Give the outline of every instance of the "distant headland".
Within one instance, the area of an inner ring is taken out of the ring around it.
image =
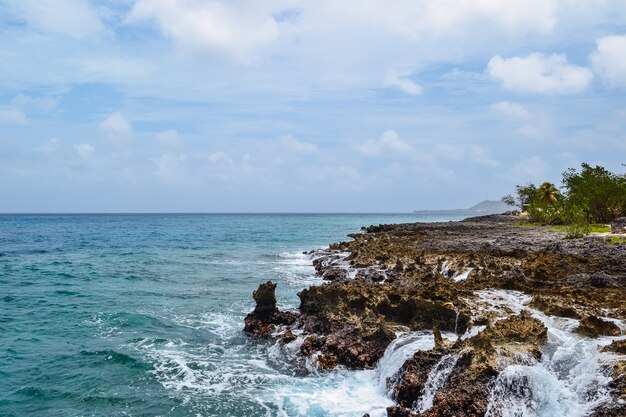
[[[462,209],[452,209],[444,210],[446,209],[434,210],[414,210],[413,214],[467,214],[478,215],[499,214],[513,209],[512,207],[501,201],[485,200],[468,208]]]

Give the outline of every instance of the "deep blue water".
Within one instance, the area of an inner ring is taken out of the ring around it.
[[[370,374],[339,371],[323,374],[301,374],[293,353],[246,338],[241,331],[244,316],[253,308],[251,293],[261,281],[270,279],[278,283],[279,304],[285,307],[297,307],[297,291],[318,281],[309,260],[301,252],[346,239],[346,234],[358,231],[361,226],[373,224],[457,219],[453,217],[405,215],[0,215],[0,416],[238,416],[361,415],[372,407],[384,406],[385,398],[371,394]]]

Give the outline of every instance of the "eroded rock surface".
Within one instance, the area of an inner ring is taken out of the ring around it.
[[[447,379],[438,389],[427,409],[422,411],[421,416],[459,416],[464,417],[484,416],[487,407],[490,390],[500,371],[508,364],[522,356],[535,361],[541,358],[541,346],[547,339],[547,330],[543,324],[526,312],[496,322],[474,337],[456,343],[448,348],[417,352],[414,357],[406,362],[400,371],[400,378],[394,389],[394,398],[399,404],[389,415],[409,415],[413,412],[420,411],[427,393],[427,382],[433,370],[443,371],[436,366],[444,359],[455,358],[455,364]]]
[[[620,326],[601,317],[626,320],[626,251],[618,245],[607,245],[603,238],[592,236],[575,240],[564,239],[564,233],[525,224],[516,216],[487,216],[459,222],[371,226],[351,236],[352,241],[333,244],[326,250],[310,252],[316,272],[325,283],[301,291],[298,313],[277,311],[273,283],[262,284],[255,293],[256,309],[246,317],[245,330],[254,335],[274,337],[282,343],[290,343],[301,337],[300,355],[317,359],[318,368],[329,369],[339,366],[357,369],[374,367],[398,331],[439,330],[460,335],[477,326],[487,326],[474,336],[453,341],[439,338],[433,350],[419,351],[403,365],[392,391],[397,405],[388,410],[388,416],[484,416],[490,391],[503,368],[521,360],[530,363],[540,360],[547,335],[545,326],[528,312],[503,304],[485,310],[479,295],[486,290],[513,290],[529,295],[529,306],[548,315],[580,320],[578,332],[586,337],[621,336]],[[613,397],[626,400],[623,361],[618,360],[608,365],[607,372],[613,378],[610,387]],[[431,372],[446,368],[449,372],[426,406],[421,405],[429,386]],[[605,404],[595,409],[596,416],[618,416],[624,403],[615,403],[619,405]],[[612,353],[623,354],[622,341],[616,341]]]
[[[256,306],[253,312],[247,315],[244,321],[244,331],[257,336],[269,336],[276,330],[276,326],[284,326],[293,324],[298,316],[296,312],[279,311],[276,306],[276,302],[275,291],[276,285],[270,281],[259,285],[258,289],[253,292],[253,298],[256,302]],[[282,336],[287,338],[290,336]]]

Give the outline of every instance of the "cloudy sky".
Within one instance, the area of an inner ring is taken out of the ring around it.
[[[0,0],[0,212],[310,212],[399,212],[422,208],[462,208],[488,197],[496,200],[516,185],[546,179],[559,183],[561,171],[587,161],[621,172],[626,161],[626,1],[620,0],[159,0]]]

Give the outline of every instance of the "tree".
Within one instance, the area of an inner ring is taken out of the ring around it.
[[[560,204],[562,199],[562,194],[553,184],[548,182],[544,182],[536,191],[539,202],[545,205],[555,208]]]
[[[508,195],[502,197],[501,201],[511,206],[515,206],[524,211],[528,211],[529,207],[533,207],[535,203],[536,197],[537,189],[535,185],[531,183],[525,186],[517,185],[516,188],[516,196]]]
[[[563,184],[567,193],[567,206],[579,207],[584,213],[588,222],[608,223],[617,217],[626,215],[626,178],[615,174],[600,166],[593,167],[583,162],[580,173],[575,169],[571,168],[563,173]]]

